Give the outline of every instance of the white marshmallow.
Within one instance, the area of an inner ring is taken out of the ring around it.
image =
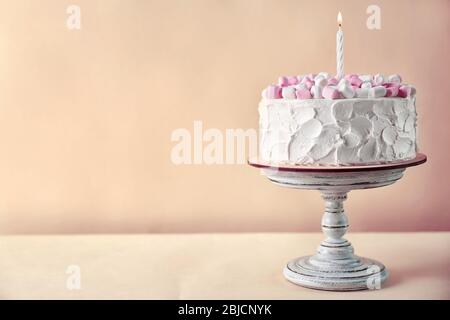
[[[385,76],[380,74],[376,74],[378,75],[375,75],[373,80],[376,85],[382,85],[385,81]]]
[[[397,74],[392,74],[394,75],[390,75],[388,79],[389,82],[400,84],[402,81],[401,76]]]
[[[343,78],[338,82],[338,87],[337,85],[338,89],[340,86],[351,86],[350,82],[347,79]]]
[[[329,81],[325,78],[321,77],[319,78],[315,81],[315,85],[323,88],[323,87],[327,86],[328,82]]]
[[[369,94],[369,90],[371,89],[367,88],[359,88],[357,89],[356,90],[356,97],[361,98],[368,98]]]
[[[372,85],[371,81],[365,81],[361,84],[361,88],[371,88],[372,86]]]
[[[319,74],[315,76],[313,80],[315,81],[313,82],[316,82],[323,78],[325,78],[325,77]]]
[[[378,98],[383,97],[386,95],[386,91],[387,91],[385,87],[381,86],[376,86],[369,89],[369,98]]]
[[[314,99],[321,99],[322,97],[322,87],[315,85],[314,84],[311,88],[311,95],[312,95]]]
[[[282,97],[286,99],[296,99],[296,91],[294,87],[283,87],[282,90]]]
[[[372,75],[367,74],[365,75],[360,75],[359,77],[361,81],[366,82],[371,82],[373,78]]]
[[[329,73],[327,72],[320,72],[318,75],[322,76],[326,79],[330,78],[329,77]]]
[[[350,85],[346,85],[345,82],[340,82],[340,84],[338,86],[338,90],[345,98],[350,99],[354,97],[355,96],[355,92],[351,86]]]

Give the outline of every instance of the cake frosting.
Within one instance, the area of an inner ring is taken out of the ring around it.
[[[358,76],[358,80],[349,76],[339,81],[316,75],[296,77],[281,77],[278,85],[271,85],[263,91],[263,97],[259,105],[260,128],[259,153],[262,160],[274,163],[282,163],[298,165],[322,165],[326,166],[349,165],[359,165],[390,162],[414,158],[416,154],[416,126],[415,91],[414,87],[401,83],[401,77],[397,75],[386,77],[380,75],[372,76]],[[358,97],[356,91],[368,88],[369,94]],[[328,90],[332,92],[326,99],[322,94]],[[309,96],[305,91],[305,87],[309,89]]]

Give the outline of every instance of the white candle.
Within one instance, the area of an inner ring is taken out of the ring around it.
[[[342,29],[342,16],[340,11],[338,14],[338,19],[337,17],[339,28],[336,35],[336,44],[337,64],[337,78],[340,79],[344,77],[344,35]]]

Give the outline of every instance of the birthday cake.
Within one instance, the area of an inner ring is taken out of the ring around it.
[[[277,164],[330,166],[351,165],[365,165],[400,161],[414,158],[416,154],[416,125],[417,117],[415,105],[416,90],[413,86],[403,83],[399,75],[384,76],[379,74],[375,75],[347,75],[340,78],[330,76],[325,72],[310,75],[280,77],[277,84],[271,85],[264,89],[259,106],[260,122],[259,155],[263,161]]]

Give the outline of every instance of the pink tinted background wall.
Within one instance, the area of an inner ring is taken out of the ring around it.
[[[192,133],[194,120],[201,120],[205,129],[257,128],[257,107],[261,89],[281,75],[335,70],[336,13],[342,10],[345,30],[345,65],[347,73],[398,73],[418,90],[417,100],[420,150],[429,155],[428,164],[407,171],[404,179],[392,186],[374,190],[352,192],[346,208],[352,222],[352,231],[431,230],[450,230],[448,182],[450,178],[449,161],[449,109],[450,2],[445,0],[425,1],[407,1],[193,0],[148,1],[88,0],[75,1],[81,11],[81,30],[69,30],[66,26],[68,1],[0,1],[0,232],[7,233],[169,232],[318,231],[323,205],[317,192],[289,190],[270,185],[256,170],[243,165],[175,165],[171,160],[171,133],[178,128],[185,128]],[[381,10],[381,30],[369,30],[366,25],[368,5],[377,4]]]

